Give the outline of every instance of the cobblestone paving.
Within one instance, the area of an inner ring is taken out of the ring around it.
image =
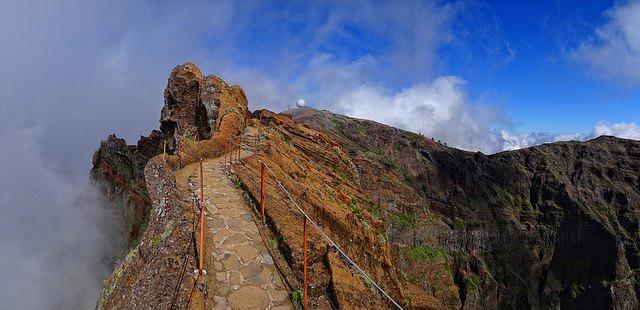
[[[213,255],[214,266],[208,266],[208,276],[215,277],[215,287],[208,288],[208,294],[213,294],[216,304],[213,309],[293,309],[281,277],[275,267],[273,259],[267,250],[250,213],[249,207],[244,202],[242,194],[227,177],[223,171],[222,157],[205,161],[203,165],[205,202],[207,209],[205,215],[207,240],[213,240],[214,244],[208,247],[212,250],[204,255]],[[188,187],[191,192],[199,195],[199,169],[194,169],[188,179]]]

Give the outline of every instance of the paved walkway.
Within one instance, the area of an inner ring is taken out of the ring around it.
[[[209,250],[205,255],[212,255],[211,259],[205,261],[213,261],[213,266],[208,266],[208,277],[215,277],[215,285],[206,289],[216,304],[212,309],[292,309],[288,291],[283,284],[282,278],[275,268],[273,259],[267,250],[250,213],[249,207],[245,204],[241,190],[237,189],[224,173],[222,167],[222,157],[205,161],[203,165],[205,183],[204,189],[206,210],[205,215],[207,240],[214,242],[208,246]],[[187,180],[189,191],[199,196],[199,174],[198,163],[195,170],[192,166],[183,169],[192,169]]]

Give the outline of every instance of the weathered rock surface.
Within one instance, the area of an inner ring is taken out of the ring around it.
[[[180,166],[203,158],[219,156],[227,145],[234,142],[244,127],[247,110],[246,96],[239,87],[227,85],[223,80],[213,76],[203,78],[198,68],[189,63],[175,68],[168,82],[165,104],[161,119],[161,131],[153,131],[149,137],[142,137],[136,146],[127,145],[125,141],[112,135],[102,142],[93,159],[92,179],[103,185],[106,194],[114,201],[122,201],[129,235],[129,252],[106,281],[97,305],[97,309],[168,309],[177,305],[183,307],[188,304],[190,309],[201,309],[213,301],[195,297],[191,292],[196,280],[191,274],[197,263],[194,239],[194,212],[191,197],[184,197],[178,189],[175,180],[175,172]],[[175,156],[178,141],[182,146],[182,157]],[[166,144],[167,148],[167,157],[161,155]]]
[[[370,121],[358,120],[322,111],[300,109],[288,112],[294,120],[327,133],[346,150],[351,161],[356,165],[363,193],[378,202],[381,210],[369,210],[382,214],[392,243],[400,250],[397,256],[407,278],[435,296],[439,295],[438,282],[451,277],[457,284],[461,305],[467,309],[496,308],[637,309],[640,292],[640,142],[603,136],[587,142],[562,142],[488,156],[452,149],[421,136]],[[446,259],[444,277],[434,277],[433,270],[442,262],[441,258]]]
[[[128,246],[132,246],[136,243],[145,227],[151,206],[151,202],[146,189],[144,178],[144,167],[149,159],[162,151],[162,137],[160,132],[154,130],[149,137],[141,137],[137,145],[127,145],[125,140],[118,138],[114,135],[110,135],[106,140],[102,141],[99,149],[93,155],[93,167],[90,173],[92,179],[103,187],[104,193],[109,199],[122,205]]]
[[[94,153],[91,177],[105,188],[105,193],[110,199],[123,204],[129,246],[134,245],[138,240],[148,221],[148,217],[151,207],[151,202],[148,196],[143,173],[144,167],[149,159],[163,152],[164,143],[166,142],[168,154],[173,154],[176,150],[176,142],[186,143],[198,140],[207,140],[219,133],[235,137],[244,127],[247,110],[247,99],[242,89],[238,86],[231,86],[218,77],[211,75],[204,77],[199,69],[191,62],[173,68],[165,90],[165,100],[160,119],[160,131],[155,130],[147,137],[142,136],[136,145],[127,145],[126,141],[111,135],[101,143],[100,148]]]
[[[159,157],[155,157],[149,160],[144,171],[145,181],[152,205],[147,227],[141,236],[139,244],[132,248],[123,260],[117,264],[116,268],[105,282],[97,304],[97,309],[169,309],[177,305],[186,305],[191,298],[191,289],[195,284],[196,279],[189,274],[196,267],[195,246],[193,239],[193,230],[195,219],[191,202],[187,197],[182,196],[177,187],[174,174],[170,166]]]
[[[172,149],[175,142],[182,140],[210,140],[215,132],[225,131],[234,134],[244,127],[244,120],[248,112],[246,96],[240,86],[231,86],[221,79],[212,75],[204,77],[199,69],[193,63],[187,63],[174,68],[169,78],[165,93],[165,99],[161,115],[161,130],[169,137],[174,137],[168,141]]]

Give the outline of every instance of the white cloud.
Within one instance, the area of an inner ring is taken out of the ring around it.
[[[610,124],[602,122],[595,125],[591,132],[558,133],[544,132],[534,132],[524,133],[515,131],[511,128],[509,118],[491,105],[474,103],[467,94],[466,83],[462,78],[455,76],[441,76],[429,82],[416,84],[406,89],[396,92],[392,92],[379,85],[365,84],[357,87],[337,97],[337,111],[353,117],[373,120],[407,130],[420,133],[448,143],[447,145],[471,151],[480,151],[489,154],[507,150],[513,150],[552,142],[577,140],[581,141],[603,135],[613,135],[621,138],[640,139],[640,127],[634,123],[620,123]]]
[[[558,134],[546,132],[519,133],[506,130],[501,130],[501,134],[503,141],[502,146],[503,150],[514,150],[546,143],[562,141],[584,140],[585,135],[580,133],[566,134]]]
[[[0,205],[2,212],[0,219],[0,302],[5,309],[87,309],[95,307],[102,281],[110,272],[113,267],[113,260],[122,247],[122,218],[114,213],[115,208],[106,203],[97,190],[83,182],[74,182],[53,170],[51,162],[40,156],[39,143],[43,128],[38,125],[28,128],[19,128],[3,122],[0,126],[0,140],[11,148],[8,152],[0,152],[0,169],[6,177],[0,178]],[[30,295],[25,299],[24,294]]]
[[[419,133],[445,141],[451,146],[457,147],[469,150],[480,150],[487,153],[493,153],[502,150],[504,141],[499,131],[495,130],[494,126],[502,122],[504,118],[500,112],[488,105],[479,105],[471,103],[468,97],[466,89],[466,83],[462,78],[455,76],[441,76],[429,82],[416,84],[399,92],[391,92],[379,86],[369,84],[361,86],[345,94],[339,98],[337,108],[346,114],[355,117],[369,119]]]
[[[640,83],[640,1],[635,0],[616,6],[605,12],[608,21],[596,29],[593,35],[582,43],[573,53],[573,57],[586,64],[593,70],[607,78],[613,78],[623,83],[632,85]]]
[[[610,124],[602,122],[594,126],[594,131],[593,136],[596,137],[602,135],[611,135],[616,137],[629,139],[640,140],[640,127],[635,123],[623,123],[625,122]]]

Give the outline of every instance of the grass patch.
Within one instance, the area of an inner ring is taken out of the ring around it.
[[[371,215],[379,219],[384,216],[384,211],[381,206],[380,204],[374,204],[371,210]]]
[[[291,301],[295,304],[297,304],[302,305],[303,297],[303,293],[301,289],[297,289],[291,292]]]
[[[185,142],[192,142],[194,141],[194,137],[190,136],[192,135],[186,134],[182,137],[182,141]]]
[[[402,248],[402,252],[407,255],[414,260],[432,260],[441,257],[447,259],[447,253],[445,249],[436,248],[427,246],[419,246],[411,248]]]
[[[352,198],[350,203],[348,207],[349,209],[357,218],[362,219],[363,217],[362,213],[359,207],[358,206],[358,201],[354,198]]]

